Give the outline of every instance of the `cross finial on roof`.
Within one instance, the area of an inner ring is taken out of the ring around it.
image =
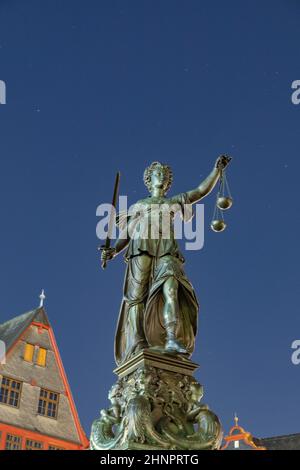
[[[43,307],[45,298],[46,298],[44,291],[44,290],[43,288],[39,297],[40,299],[40,304],[39,306],[40,308]]]
[[[236,412],[235,413],[234,417],[235,425],[236,426],[238,426],[238,421],[239,419]]]

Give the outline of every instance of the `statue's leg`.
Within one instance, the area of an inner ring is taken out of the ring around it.
[[[152,258],[147,255],[134,256],[129,261],[130,265],[124,295],[128,308],[128,315],[126,325],[126,359],[127,359],[132,355],[145,348],[148,346],[145,336],[143,324],[144,324],[144,318],[145,300],[148,294],[149,288],[149,281],[151,273]]]
[[[187,350],[177,338],[176,335],[177,330],[179,321],[179,313],[178,290],[178,280],[173,276],[169,276],[163,285],[164,307],[163,311],[164,325],[166,329],[166,345],[165,347],[167,350],[174,351],[185,354]]]

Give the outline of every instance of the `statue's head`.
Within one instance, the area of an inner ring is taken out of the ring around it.
[[[196,402],[200,401],[202,399],[204,391],[203,390],[203,386],[197,382],[194,381],[190,383],[190,397],[191,401]]]
[[[111,402],[117,398],[120,394],[120,388],[119,384],[116,384],[112,386],[108,394],[108,397]]]
[[[151,193],[156,189],[160,190],[165,195],[171,186],[173,179],[173,174],[171,169],[168,165],[158,162],[154,162],[148,167],[147,167],[144,173],[144,182],[150,193]]]

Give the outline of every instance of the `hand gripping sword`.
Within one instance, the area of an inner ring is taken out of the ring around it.
[[[113,196],[112,203],[112,207],[109,220],[108,229],[106,240],[104,245],[103,245],[98,249],[102,250],[109,249],[111,245],[111,239],[114,221],[115,220],[114,215],[114,209],[116,209],[117,200],[118,196],[120,179],[120,172],[117,172],[115,182]],[[106,269],[107,261],[103,260],[101,265],[102,269]]]

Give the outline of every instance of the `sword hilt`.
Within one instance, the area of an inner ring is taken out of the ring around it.
[[[112,247],[105,245],[103,245],[98,248],[99,251],[106,251],[113,250],[113,248],[110,248]],[[101,265],[102,269],[105,269],[107,265],[107,258],[106,258],[102,260]],[[111,259],[113,258],[108,258]]]

